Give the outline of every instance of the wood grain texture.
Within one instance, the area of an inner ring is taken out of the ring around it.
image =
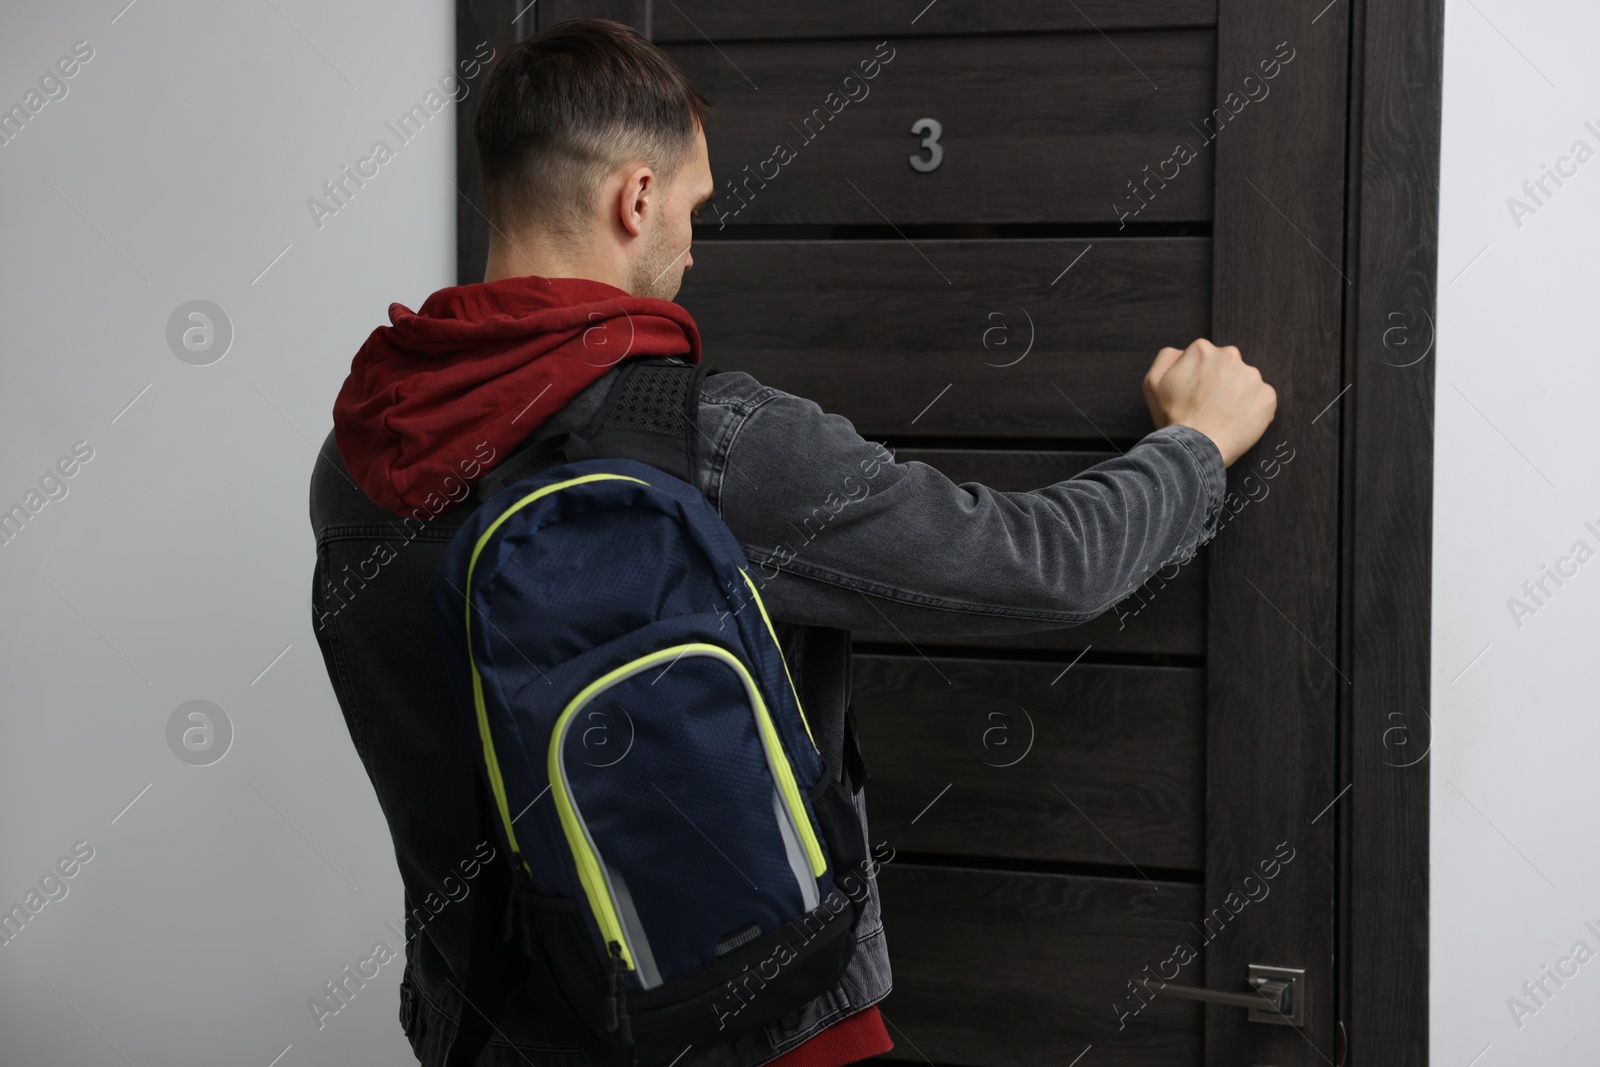
[[[851,419],[862,434],[952,434],[1137,440],[1152,428],[1139,385],[1159,347],[1206,333],[1210,244],[1202,238],[1139,238],[1114,241],[1026,240],[833,241],[723,241],[698,244],[679,299],[701,326],[705,362],[724,370],[740,370]]]
[[[945,646],[1022,649],[1203,655],[1205,648],[1206,554],[1204,548],[1186,566],[1158,574],[1096,620],[1077,626],[999,637],[955,637],[912,632],[859,634],[857,639],[927,649]],[[1023,491],[1044,487],[1070,478],[1118,454],[1113,452],[900,448],[894,452],[898,462],[925,462],[958,483],[974,482],[1003,491]]]
[[[1197,669],[1070,664],[1072,659],[1025,661],[859,654],[854,659],[852,699],[871,776],[870,792],[873,833],[891,836],[897,849],[952,855],[1197,869],[1203,865],[1204,673]]]
[[[1199,886],[1172,883],[915,866],[890,861],[879,872],[886,935],[894,963],[894,991],[880,1004],[896,1047],[886,1058],[907,1062],[984,1067],[1065,1067],[1091,1043],[1094,1049],[1080,1063],[1100,1067],[1197,1067],[1200,1060],[1200,1006],[1158,997],[1120,1028],[1116,1008],[1130,998],[1128,984],[1170,957],[1180,941],[1200,947],[1191,923],[1199,920]]]
[[[868,224],[1052,222],[1119,223],[1123,212],[1137,211],[1136,222],[1209,219],[1212,155],[1197,125],[1212,108],[1215,37],[1209,30],[1122,34],[893,40],[880,53],[888,59],[871,79],[860,78],[860,63],[875,60],[877,41],[669,44],[667,50],[718,110],[706,123],[710,156],[719,194],[702,215],[712,223],[863,223]],[[942,124],[943,161],[931,173],[919,173],[907,162],[922,140],[910,127],[924,117]],[[1196,153],[1188,163],[1168,165],[1169,183],[1155,173],[1182,142]],[[1132,184],[1151,180],[1143,199],[1136,199]]]
[[[1274,481],[1272,497],[1242,513],[1210,546],[1208,669],[1209,673],[1206,906],[1216,907],[1280,841],[1297,850],[1291,873],[1266,905],[1246,911],[1205,955],[1208,986],[1241,989],[1250,963],[1307,968],[1308,1018],[1303,1030],[1249,1023],[1239,1008],[1207,1007],[1206,1062],[1214,1067],[1264,1063],[1293,1067],[1333,1062],[1335,1049],[1333,942],[1336,811],[1312,823],[1346,783],[1336,781],[1338,692],[1347,684],[1337,671],[1337,620],[1340,410],[1332,405],[1345,384],[1341,375],[1342,307],[1351,293],[1343,269],[1348,12],[1339,6],[1314,23],[1315,9],[1269,0],[1220,0],[1218,19],[1218,93],[1231,92],[1282,50],[1293,49],[1266,98],[1241,111],[1217,142],[1213,340],[1236,345],[1278,391],[1277,416],[1260,445],[1233,469],[1233,480],[1255,456],[1285,440],[1296,451],[1291,466]]]
[[[632,26],[649,38],[652,34],[653,0],[539,0],[537,7],[538,28],[541,32],[567,19],[580,18],[606,18]],[[519,7],[529,4],[532,0],[521,0]],[[671,10],[669,3],[661,6]]]
[[[1216,0],[1080,0],[1076,5],[1040,0],[980,5],[912,0],[890,4],[862,3],[857,0],[819,0],[805,5],[753,4],[746,0],[674,0],[657,5],[654,40],[665,42],[714,40],[831,38],[864,36],[901,38],[915,35],[999,33],[1110,30],[1208,26],[1215,22]]]
[[[1430,694],[1434,383],[1433,359],[1444,5],[1441,0],[1359,5],[1356,26],[1361,49],[1351,143],[1355,157],[1355,211],[1360,223],[1352,235],[1358,297],[1347,320],[1347,352],[1355,384],[1347,398],[1344,670],[1351,678],[1345,716],[1351,790],[1344,822],[1348,876],[1344,914],[1344,982],[1351,1061],[1421,1067],[1428,1062],[1429,856]]]

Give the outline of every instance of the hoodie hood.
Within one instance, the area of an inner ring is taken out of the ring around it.
[[[634,296],[606,283],[580,279],[526,276],[442,289],[432,294],[415,313],[397,302],[389,306],[390,325],[376,328],[358,352],[333,407],[334,439],[352,479],[378,504],[403,516],[449,495],[454,479],[475,482],[550,416],[623,359],[635,356],[674,356],[698,364],[701,352],[698,330],[690,314],[672,301]]]

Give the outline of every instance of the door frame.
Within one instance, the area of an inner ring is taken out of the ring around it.
[[[1344,350],[1350,393],[1344,447],[1340,660],[1353,682],[1342,710],[1342,776],[1353,785],[1341,823],[1340,1000],[1354,1062],[1420,1067],[1428,1062],[1431,630],[1436,309],[1444,0],[1356,0],[1352,17],[1352,77],[1346,256],[1354,271],[1356,296],[1347,309]]]
[[[1340,962],[1332,991],[1339,1047],[1356,1057],[1332,1061],[1421,1067],[1428,1059],[1429,740],[1435,302],[1444,0],[1320,0],[1288,6],[1271,0],[1218,0],[1218,49],[1283,39],[1314,20],[1343,33],[1345,94],[1316,101],[1344,152],[1343,206],[1336,223],[1311,232],[1348,280],[1327,346],[1337,354],[1342,392],[1328,414],[1341,420],[1329,467],[1337,527],[1334,589],[1323,592],[1337,620],[1331,657],[1349,684],[1333,687],[1332,730],[1332,837],[1324,860],[1333,885],[1334,926],[1327,939]],[[456,52],[464,59],[486,40],[497,52],[567,16],[604,14],[649,31],[651,0],[455,0]],[[489,231],[472,134],[473,94],[457,120],[457,285],[481,281]],[[1247,129],[1218,154],[1216,182],[1219,210],[1229,195],[1258,196],[1238,180],[1274,168],[1290,189],[1298,176],[1279,130],[1272,146],[1250,147]],[[1231,714],[1230,734],[1267,732],[1281,722],[1282,707],[1250,700],[1208,709],[1212,721]],[[1241,650],[1216,665],[1224,672],[1261,671],[1260,648]],[[1251,309],[1244,304],[1218,308],[1218,321],[1249,336]],[[1230,580],[1226,545],[1213,546],[1213,580]],[[1302,121],[1288,136],[1316,141],[1331,134]],[[1233,960],[1218,956],[1210,985],[1233,977]],[[1234,1026],[1212,1008],[1206,1031]],[[1223,791],[1208,796],[1208,808],[1238,802]],[[1254,622],[1284,622],[1258,603]],[[1219,95],[1235,72],[1219,61]],[[1279,201],[1286,221],[1294,213],[1291,197]],[[1257,309],[1257,326],[1273,330]],[[1259,948],[1241,938],[1240,952]]]
[[[1207,986],[1237,988],[1249,963],[1308,967],[1310,1017],[1298,1036],[1250,1025],[1236,1009],[1208,1008],[1207,1062],[1427,1063],[1428,864],[1434,343],[1443,0],[1319,0],[1286,6],[1277,0],[1218,0],[1218,96],[1237,88],[1252,61],[1286,39],[1306,57],[1282,77],[1253,122],[1245,115],[1216,142],[1213,296],[1216,339],[1239,344],[1280,390],[1278,418],[1265,441],[1304,439],[1303,458],[1271,488],[1289,506],[1257,505],[1210,546],[1207,914],[1279,835],[1307,843],[1277,905],[1242,914],[1234,932],[1207,951]]]

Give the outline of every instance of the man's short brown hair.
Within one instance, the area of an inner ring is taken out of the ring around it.
[[[587,226],[596,184],[617,168],[636,161],[649,164],[665,179],[688,159],[709,104],[668,56],[634,29],[608,19],[567,20],[514,46],[497,60],[487,77],[473,124],[490,219],[499,230],[513,235],[531,225],[564,235],[577,235]]]

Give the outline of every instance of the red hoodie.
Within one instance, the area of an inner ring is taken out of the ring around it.
[[[622,358],[635,355],[673,356],[699,363],[700,337],[691,316],[675,302],[631,295],[609,284],[581,279],[524,276],[438,290],[414,313],[397,302],[389,307],[392,325],[375,329],[355,357],[333,408],[335,442],[353,479],[377,504],[403,515],[417,509],[487,441],[490,456],[501,457]],[[469,482],[488,471],[475,469]]]
[[[486,474],[492,463],[470,463],[484,442],[493,448],[489,455],[502,458],[545,420],[622,359],[634,355],[675,356],[697,364],[702,354],[697,326],[685,310],[671,301],[630,295],[612,285],[583,279],[523,276],[438,290],[414,313],[397,302],[388,308],[392,325],[375,329],[356,355],[333,408],[335,442],[353,479],[377,504],[403,515],[425,506],[448,479],[473,466],[469,481]],[[839,1067],[889,1051],[893,1046],[876,1005],[834,1024],[767,1067]]]

